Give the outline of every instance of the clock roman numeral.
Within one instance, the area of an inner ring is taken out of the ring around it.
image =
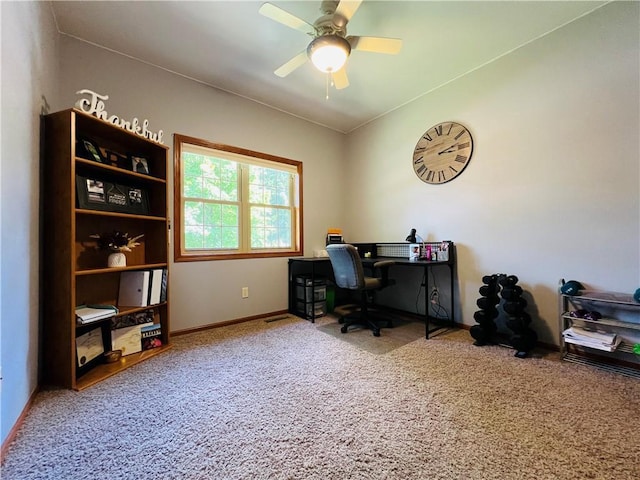
[[[423,156],[420,156],[420,157],[414,160],[414,164],[416,164],[416,165],[423,162]]]
[[[470,146],[470,142],[464,142],[466,143],[462,143],[458,144],[458,150],[465,149],[463,148],[468,148]]]
[[[415,152],[416,153],[420,153],[425,151],[426,149],[426,147],[416,147]]]
[[[439,170],[441,171],[438,171],[438,182],[442,182],[442,181],[446,180],[445,172],[443,170]]]
[[[457,140],[465,133],[465,132],[464,128],[462,131],[457,134],[454,138]]]
[[[449,169],[453,171],[453,175],[454,174],[458,173],[458,169],[457,171],[453,166],[449,166]]]
[[[420,176],[422,176],[422,174],[426,169],[427,171],[427,167],[423,165],[421,165],[416,171],[416,173]]]
[[[467,157],[461,155],[457,155],[455,159],[455,161],[462,163],[465,163],[467,161]]]
[[[442,136],[442,129],[443,129],[442,125],[437,125],[439,126],[434,127],[435,131],[436,132],[438,136]]]
[[[427,133],[425,133],[422,138],[430,142],[431,141],[433,140],[431,136]]]
[[[434,176],[434,174],[435,172],[431,170],[428,170],[426,180],[428,181],[432,181]]]
[[[452,122],[449,126],[449,129],[446,135],[449,136],[453,127],[453,123]]]

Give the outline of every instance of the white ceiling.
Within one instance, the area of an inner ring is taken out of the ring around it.
[[[357,51],[352,52],[347,65],[350,86],[343,90],[329,89],[329,100],[325,99],[326,78],[308,62],[284,79],[273,75],[274,70],[304,49],[312,38],[258,14],[262,1],[80,1],[53,1],[52,6],[60,32],[139,60],[256,101],[342,132],[348,132],[585,14],[604,5],[607,1],[387,1],[365,0],[348,24],[348,35],[391,37],[403,39],[402,51],[396,56]],[[274,4],[311,23],[320,16],[320,1],[294,1],[272,0]]]

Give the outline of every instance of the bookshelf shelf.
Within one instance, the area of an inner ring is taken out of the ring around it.
[[[138,181],[145,183],[145,182],[152,183],[167,184],[166,179],[154,177],[149,175],[141,174],[136,172],[123,170],[122,168],[104,164],[101,164],[91,160],[84,159],[79,157],[75,157],[75,161],[78,169],[81,170],[81,166],[90,170],[97,171],[111,172],[119,176],[134,178]]]
[[[102,381],[107,378],[117,374],[126,369],[149,359],[170,349],[172,345],[163,345],[163,346],[122,357],[119,361],[111,364],[102,364],[98,365],[78,379],[74,388],[77,390],[83,390],[92,386]]]
[[[45,116],[45,154],[42,202],[47,259],[44,263],[43,282],[46,287],[44,292],[43,339],[43,383],[79,390],[95,384],[131,366],[156,356],[171,347],[169,335],[169,304],[167,300],[147,306],[135,307],[118,305],[120,275],[125,271],[166,269],[166,289],[169,285],[168,258],[169,245],[168,190],[168,148],[75,109],[69,109]],[[75,307],[83,304],[102,304],[119,306],[117,318],[146,312],[147,320],[160,325],[162,346],[125,355],[118,362],[106,363],[100,354],[88,362],[78,361],[77,344],[79,337],[94,329],[100,329],[103,351],[112,349],[111,323],[110,318],[83,325],[76,324]],[[138,246],[126,253],[126,267],[107,268],[107,251],[97,249],[91,235],[114,231],[126,232],[132,237],[142,235]],[[144,157],[149,174],[133,171],[131,156]],[[86,139],[98,149],[102,161],[87,159]]]
[[[79,270],[74,273],[78,276],[91,275],[97,275],[107,273],[119,272],[133,270],[138,270],[142,268],[147,269],[167,268],[167,263],[158,263],[156,264],[149,264],[132,266],[118,267],[101,268],[95,269]]]
[[[166,222],[166,217],[159,217],[146,215],[132,214],[121,213],[113,212],[105,212],[92,210],[80,209],[76,209],[76,213],[82,215],[102,216],[107,217],[114,217],[154,221]]]

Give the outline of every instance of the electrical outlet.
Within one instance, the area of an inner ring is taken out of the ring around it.
[[[242,290],[242,298],[248,298],[249,296],[249,288],[247,287],[243,287]]]
[[[438,288],[434,286],[431,291],[430,300],[432,304],[437,304],[439,300],[439,293]]]

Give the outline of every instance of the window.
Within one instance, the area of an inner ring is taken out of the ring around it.
[[[270,155],[174,134],[175,179],[174,211],[176,220],[174,251],[175,261],[184,261],[300,255],[302,250],[300,193],[303,163]]]

